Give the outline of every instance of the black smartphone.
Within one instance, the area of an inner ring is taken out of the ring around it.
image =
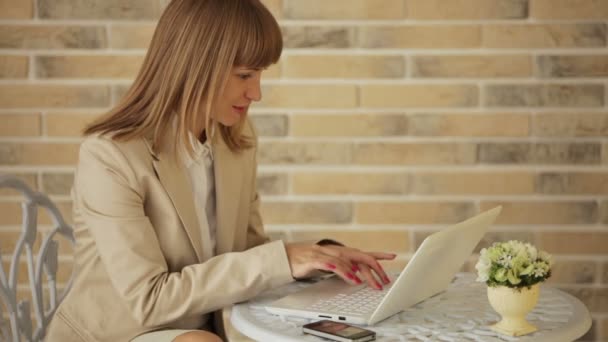
[[[328,320],[322,320],[316,322],[310,323],[303,326],[303,332],[335,341],[344,342],[362,342],[375,340],[376,336],[375,332],[340,322],[336,322]]]

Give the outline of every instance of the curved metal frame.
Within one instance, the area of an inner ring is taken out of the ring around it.
[[[0,188],[11,188],[19,191],[25,198],[22,204],[22,231],[12,256],[8,278],[3,267],[0,263],[0,298],[5,304],[8,311],[9,323],[3,319],[2,306],[0,306],[0,340],[19,342],[23,336],[27,341],[37,342],[42,341],[49,323],[57,307],[69,290],[72,283],[73,273],[66,287],[57,298],[56,277],[58,265],[58,243],[52,239],[58,233],[75,245],[75,237],[72,227],[65,222],[59,210],[46,195],[32,190],[22,181],[12,176],[0,175]],[[17,302],[17,283],[20,258],[24,250],[28,268],[28,275],[33,304],[34,312],[36,319],[32,321],[31,312],[32,307],[27,299]],[[33,247],[38,233],[37,221],[38,207],[44,207],[52,218],[54,226],[50,233],[43,238],[38,254],[34,257]],[[43,286],[43,270],[47,278],[49,301],[48,309],[44,307]]]

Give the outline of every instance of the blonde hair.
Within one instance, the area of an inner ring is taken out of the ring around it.
[[[111,134],[114,139],[125,140],[142,137],[152,137],[153,149],[156,153],[164,139],[166,131],[171,129],[173,118],[177,114],[177,132],[175,136],[174,147],[181,142],[191,154],[193,148],[189,142],[189,129],[205,129],[205,133],[209,133],[212,124],[217,125],[223,139],[231,150],[237,152],[252,146],[252,141],[243,135],[244,120],[231,127],[210,121],[211,111],[221,93],[234,66],[244,66],[252,68],[264,68],[278,61],[282,50],[282,37],[278,24],[266,7],[258,0],[173,0],[168,5],[159,20],[142,66],[134,82],[121,100],[112,110],[96,120],[84,130],[85,136],[96,133]]]

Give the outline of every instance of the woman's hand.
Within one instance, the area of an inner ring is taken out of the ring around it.
[[[347,282],[353,284],[360,284],[364,281],[373,288],[382,289],[382,284],[388,284],[390,280],[377,260],[391,260],[395,258],[396,254],[376,252],[364,252],[354,248],[335,245],[319,245],[307,243],[291,243],[286,245],[286,250],[293,278],[301,278],[309,276],[315,271],[321,270],[335,273]]]

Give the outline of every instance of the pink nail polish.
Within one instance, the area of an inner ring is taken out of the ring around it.
[[[349,279],[355,280],[355,276],[353,274],[349,273],[346,274]]]
[[[335,265],[331,264],[330,265],[329,263],[325,265],[330,269],[334,269],[337,267]]]

